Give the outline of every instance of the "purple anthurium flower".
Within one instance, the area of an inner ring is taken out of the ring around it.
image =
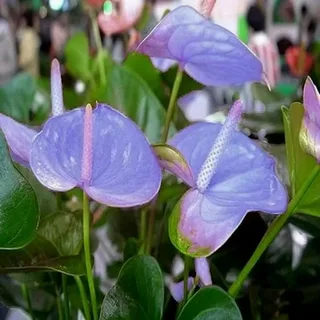
[[[177,62],[182,69],[197,81],[205,85],[241,85],[247,82],[261,81],[263,77],[263,70],[262,65],[258,58],[232,33],[226,29],[212,22],[192,8],[188,6],[181,6],[166,15],[144,40],[140,44],[137,51],[148,55],[152,58],[169,59],[169,61],[164,61],[154,60],[153,63],[165,70],[174,63]]]
[[[320,134],[319,136],[320,128],[320,98],[319,93],[316,87],[312,81],[310,77],[308,77],[305,83],[303,94],[303,102],[305,111],[303,121],[301,127],[299,139],[302,147],[305,151],[313,156],[320,162]]]
[[[237,228],[248,212],[253,211],[261,211],[272,214],[278,214],[285,211],[287,204],[287,195],[285,189],[277,177],[275,171],[275,161],[244,134],[234,131],[241,116],[242,103],[238,100],[233,106],[224,125],[209,123],[197,123],[186,128],[175,135],[168,144],[179,150],[189,164],[192,174],[186,180],[184,176],[179,176],[191,187],[177,204],[170,219],[170,230],[175,230],[170,235],[173,242],[183,253],[196,257],[204,257],[210,255],[223,245]],[[179,172],[170,171],[178,176]]]
[[[45,123],[42,130],[38,133],[24,126],[5,116],[0,115],[0,127],[4,132],[10,149],[15,159],[21,160],[29,165],[37,178],[44,186],[55,191],[67,191],[77,186],[83,189],[92,199],[110,206],[125,207],[140,205],[150,201],[157,193],[160,187],[161,177],[161,169],[155,156],[145,136],[133,121],[109,106],[100,104],[93,110],[90,105],[64,113],[60,71],[58,61],[53,61],[52,68],[51,88],[52,94],[52,117]]]
[[[207,259],[203,258],[197,258],[199,259],[195,259],[195,267],[196,275],[199,279],[200,280],[199,285],[202,286],[207,286],[212,285],[212,280],[210,272],[210,268]],[[172,281],[169,285],[169,290],[172,296],[177,302],[181,302],[183,300],[184,292],[184,283],[185,282],[181,281],[176,283]],[[189,291],[192,287],[194,285],[194,281],[195,281],[193,277],[189,277],[188,280],[187,286]]]

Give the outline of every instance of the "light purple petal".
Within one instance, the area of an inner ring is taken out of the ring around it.
[[[212,280],[210,271],[210,267],[207,259],[205,258],[196,258],[195,261],[195,268],[196,274],[200,279],[201,283],[205,286],[212,285]]]
[[[89,196],[95,200],[110,206],[126,207],[138,205],[148,202],[155,196],[159,189],[161,180],[161,170],[156,158],[147,140],[135,123],[117,111],[105,105],[99,105],[93,111],[92,119],[93,135],[92,176],[90,180],[84,184],[82,180],[83,139],[84,123],[84,108],[80,108],[50,119],[46,124],[41,132],[34,141],[31,153],[31,167],[40,182],[50,189],[58,191],[65,191],[77,186],[83,187]]]
[[[177,62],[174,60],[166,59],[154,57],[155,58],[151,58],[151,61],[154,66],[155,67],[161,71],[161,72],[165,72],[171,68]]]
[[[242,215],[249,211],[260,211],[277,214],[285,211],[287,204],[287,194],[285,189],[280,182],[275,173],[275,161],[265,152],[247,137],[240,132],[236,132],[233,136],[230,142],[222,156],[215,173],[205,193],[206,197],[201,202],[201,210],[202,218],[208,221],[225,221],[225,218],[220,215],[229,215],[228,208],[233,214],[233,208],[238,208],[244,211],[239,214]],[[197,123],[186,128],[175,135],[169,144],[177,148],[189,163],[195,177],[197,177],[204,162],[222,126],[220,124],[204,123]],[[218,210],[211,210],[216,207]]]
[[[317,123],[311,120],[308,115],[305,115],[305,116],[302,123],[300,132],[299,137],[300,144],[302,148],[306,153],[310,154],[317,159],[318,163],[320,162],[320,128],[317,124]]]
[[[241,85],[247,82],[259,81],[262,80],[263,72],[262,64],[256,56],[232,33],[226,29],[212,22],[204,17],[194,9],[188,6],[181,6],[169,13],[164,18],[142,42],[137,50],[152,57],[176,60],[183,69],[192,77],[199,82],[205,85]]]
[[[5,136],[13,158],[15,161],[25,166],[29,166],[29,161],[31,146],[33,140],[37,133],[36,131],[29,128],[23,125],[4,115],[0,114],[0,127],[3,132]]]
[[[171,282],[169,285],[169,290],[172,296],[177,302],[181,302],[183,300],[184,296],[184,282],[182,281],[177,283]],[[188,290],[190,290],[194,282],[194,278],[190,277],[188,279]]]
[[[241,208],[237,206],[231,206],[227,207],[216,204],[207,203],[206,209],[211,211],[215,216],[220,218],[215,221],[205,221],[202,217],[202,204],[206,197],[197,190],[189,190],[182,199],[180,220],[178,226],[178,234],[189,243],[188,254],[199,256],[200,251],[202,257],[209,256],[223,245],[237,228],[245,216],[246,212]]]
[[[320,100],[319,93],[311,78],[309,77],[308,77],[305,83],[303,95],[303,102],[306,114],[310,119],[310,120],[314,122],[318,125],[320,126]]]

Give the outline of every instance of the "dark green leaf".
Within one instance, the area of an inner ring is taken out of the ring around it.
[[[165,119],[165,110],[146,82],[138,75],[125,67],[115,64],[108,76],[108,85],[106,89],[106,102],[125,114],[135,121],[145,133],[151,143],[159,142]]]
[[[124,261],[126,261],[132,257],[138,254],[139,252],[139,250],[140,244],[138,240],[134,238],[129,238],[127,241],[127,242],[124,249]]]
[[[68,274],[78,274],[80,275],[85,273],[85,268],[83,258],[80,251],[82,247],[82,229],[81,216],[77,213],[57,213],[45,217],[40,223],[36,238],[27,246],[20,250],[12,251],[8,252],[0,251],[0,272],[6,272],[37,271],[50,270],[59,271]]]
[[[317,164],[314,158],[303,151],[299,143],[299,134],[304,110],[302,104],[298,103],[293,103],[289,109],[283,107],[282,109],[285,129],[288,167],[291,186],[291,192],[293,196],[296,194],[303,184],[308,178],[313,169]],[[319,216],[320,214],[320,198],[319,194],[320,180],[320,176],[318,176],[309,189],[297,207],[296,212]]]
[[[21,73],[16,76],[9,82],[0,88],[0,113],[3,113],[19,121],[25,122],[29,122],[29,113],[32,107],[34,96],[36,89],[36,85],[34,80],[29,74]]]
[[[34,192],[30,185],[16,169],[13,165],[10,158],[9,151],[7,147],[3,133],[0,130],[0,249],[16,249],[21,248],[28,244],[35,236],[39,220],[39,211],[36,197]]]
[[[101,320],[112,319],[116,320],[125,319],[154,320],[161,319],[163,310],[164,292],[164,285],[161,270],[155,259],[149,256],[135,256],[127,261],[124,265],[121,270],[116,284],[107,295],[103,302],[100,317]]]
[[[199,290],[188,302],[182,310],[177,320],[241,320],[242,318],[241,314],[234,300],[224,291],[220,288],[216,286],[209,287],[205,287]]]
[[[86,81],[90,80],[91,76],[89,47],[88,38],[84,32],[80,32],[73,35],[67,43],[65,48],[66,66],[71,75],[81,80]]]

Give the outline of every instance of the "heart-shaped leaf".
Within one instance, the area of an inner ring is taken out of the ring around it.
[[[62,212],[46,216],[42,219],[35,239],[27,246],[20,250],[8,252],[0,251],[0,272],[17,272],[53,270],[73,275],[74,274],[81,275],[85,273],[85,267],[83,258],[81,253],[82,245],[82,225],[80,213],[66,213]]]
[[[100,320],[130,319],[149,320],[160,320],[162,316],[164,297],[164,287],[161,269],[154,258],[147,256],[134,256],[125,263],[121,270],[116,284],[106,296],[103,302],[100,316]]]
[[[165,110],[156,96],[145,81],[138,75],[125,67],[115,64],[108,76],[108,84],[106,94],[105,102],[117,108],[137,123],[139,126],[145,133],[151,143],[159,142],[161,133],[165,120]],[[174,131],[174,129],[172,125],[171,135]]]
[[[17,170],[12,163],[10,157],[3,133],[0,130],[0,249],[17,249],[26,246],[35,236],[39,220],[39,211],[36,196],[30,185]]]
[[[220,288],[216,286],[212,286],[208,287],[205,287],[199,290],[188,302],[184,307],[179,315],[178,320],[241,320],[242,318],[241,314],[234,300],[224,291]]]
[[[29,113],[32,107],[35,93],[36,91],[36,84],[33,78],[29,75],[25,73],[21,73],[16,76],[9,82],[0,88],[0,113],[3,113],[19,121],[28,122],[29,118]]]
[[[293,197],[297,193],[303,184],[308,178],[315,166],[318,165],[313,157],[304,152],[301,147],[299,141],[299,134],[304,111],[303,105],[300,103],[293,103],[289,109],[282,107],[284,125],[285,129],[286,147],[287,158],[289,175],[291,184],[291,192]],[[301,213],[318,216],[320,215],[320,198],[319,194],[320,182],[320,176],[318,176],[310,187],[297,207],[295,211]]]

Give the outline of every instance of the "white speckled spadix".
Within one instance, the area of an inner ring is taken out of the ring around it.
[[[197,178],[197,187],[200,192],[204,192],[210,184],[211,180],[215,173],[220,160],[222,155],[231,139],[234,132],[241,117],[242,111],[242,101],[236,101],[233,105],[226,120],[217,137],[210,151],[208,156],[202,166],[199,174]]]

